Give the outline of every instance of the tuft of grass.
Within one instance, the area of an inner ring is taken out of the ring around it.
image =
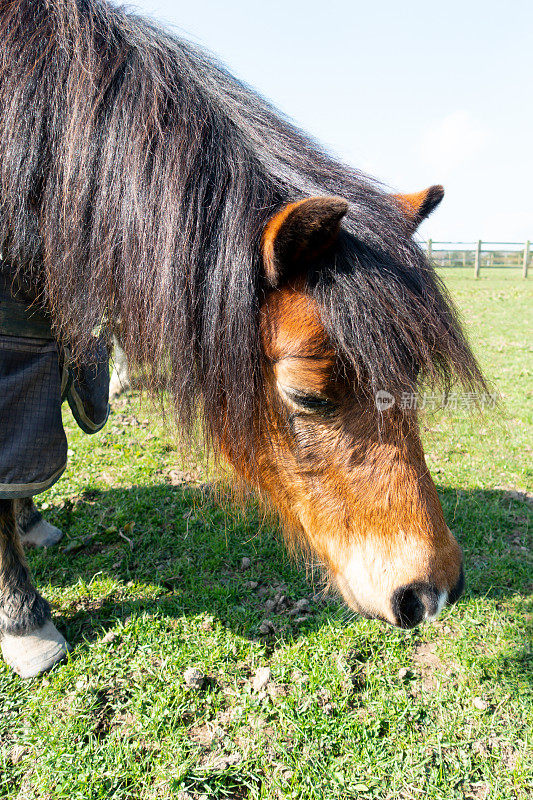
[[[48,675],[25,683],[0,663],[0,798],[38,800],[134,800],[219,798],[290,799],[332,798],[525,800],[533,793],[531,598],[531,334],[525,329],[531,316],[531,282],[486,271],[478,282],[464,272],[448,270],[443,275],[459,306],[482,365],[501,397],[501,406],[473,416],[465,403],[423,414],[427,456],[450,525],[464,548],[468,586],[465,598],[433,624],[407,633],[350,615],[335,602],[316,595],[320,587],[288,558],[277,532],[252,503],[242,515],[220,505],[209,488],[210,472],[198,453],[181,461],[169,436],[135,395],[119,402],[106,429],[92,438],[80,433],[65,410],[71,453],[67,475],[39,500],[46,517],[65,531],[65,540],[53,550],[28,554],[37,585],[53,604],[56,623],[74,647],[69,659]],[[193,665],[205,675],[201,690],[188,687],[183,675]],[[272,680],[258,692],[251,684],[259,667],[269,667]],[[309,613],[292,613],[303,598],[309,599]],[[275,628],[269,636],[259,633],[266,617]]]

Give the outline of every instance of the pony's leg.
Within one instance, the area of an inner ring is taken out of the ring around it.
[[[39,595],[31,582],[16,524],[15,501],[0,500],[0,647],[5,660],[22,678],[31,678],[49,669],[66,655],[68,647],[64,638],[56,629],[51,621],[50,608],[46,600]]]
[[[16,506],[16,518],[20,536],[22,543],[26,546],[49,547],[58,543],[63,538],[63,532],[43,519],[42,515],[36,507],[32,498],[25,498],[17,501]]]
[[[116,336],[114,336],[114,355],[113,357],[114,365],[109,387],[109,399],[113,400],[119,397],[122,393],[130,388],[130,383],[128,367],[126,355],[121,346]]]

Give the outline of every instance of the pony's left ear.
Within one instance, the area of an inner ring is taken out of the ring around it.
[[[421,223],[440,203],[444,195],[444,188],[440,185],[434,185],[420,192],[411,194],[402,194],[392,195],[393,199],[399,204],[407,220],[408,226],[411,232],[415,231]]]
[[[262,237],[262,247],[263,263],[266,277],[271,286],[278,286],[281,281],[291,277],[304,269],[306,264],[320,256],[334,244],[340,231],[340,224],[348,209],[348,202],[342,198],[334,196],[321,196],[308,198],[286,205],[271,218],[266,225]]]

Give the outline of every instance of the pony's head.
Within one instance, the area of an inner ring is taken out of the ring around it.
[[[484,383],[443,286],[411,235],[443,195],[440,187],[407,196],[388,197],[371,179],[337,161],[198,48],[104,2],[68,0],[12,0],[0,5],[0,245],[4,256],[50,310],[55,330],[76,358],[88,352],[92,329],[104,319],[121,320],[121,340],[131,363],[138,366],[150,387],[172,402],[183,430],[193,434],[201,424],[208,442],[223,450],[236,469],[266,494],[285,520],[287,531],[321,559],[350,606],[407,627],[436,614],[446,600],[453,601],[462,590],[461,551],[449,531],[423,456],[416,413],[402,398],[412,396],[421,382],[446,390],[455,376],[470,390]]]
[[[349,309],[327,307],[339,302],[332,289],[332,281],[349,279],[348,253],[359,260],[358,271],[366,269],[361,253],[351,252],[354,244],[340,226],[349,205],[339,197],[316,197],[289,204],[271,218],[262,236],[263,264],[269,287],[262,304],[260,329],[263,352],[263,397],[257,426],[255,480],[281,514],[288,533],[318,557],[349,605],[357,611],[406,628],[436,617],[446,602],[454,602],[463,591],[462,551],[445,522],[441,505],[424,457],[416,414],[411,402],[401,402],[402,389],[410,398],[421,370],[429,371],[418,343],[409,354],[395,347],[396,330],[376,331],[377,359],[392,360],[382,365],[382,372],[391,382],[377,386],[362,356],[347,339],[352,325],[365,327],[363,319],[341,322],[338,314],[349,313]],[[425,192],[394,199],[405,211],[406,237],[443,196],[439,186]],[[439,361],[440,338],[448,335],[441,315],[441,331],[434,309],[421,303],[413,311],[428,322],[423,346],[433,346],[432,360]],[[409,324],[405,297],[411,290],[398,282],[397,308],[383,304],[382,327],[391,326],[395,317],[406,342]],[[373,314],[371,303],[361,313]]]

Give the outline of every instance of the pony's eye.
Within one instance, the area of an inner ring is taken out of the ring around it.
[[[329,399],[323,395],[312,393],[307,393],[288,387],[279,385],[282,394],[291,405],[295,406],[300,410],[309,413],[330,413],[334,408],[334,403]]]

